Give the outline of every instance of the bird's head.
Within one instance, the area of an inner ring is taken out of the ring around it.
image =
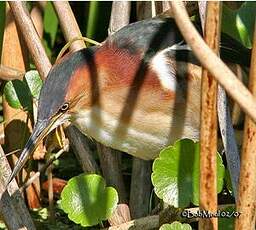
[[[90,88],[90,81],[87,80],[90,75],[89,63],[93,55],[93,49],[85,49],[66,56],[58,63],[53,66],[49,73],[40,93],[38,108],[38,114],[36,123],[32,133],[23,150],[18,161],[15,166],[13,171],[9,179],[8,184],[15,177],[25,164],[28,159],[33,153],[40,142],[45,137],[54,129],[63,124],[72,120],[73,115],[77,113],[80,109],[89,106],[91,102],[89,90],[85,90]]]

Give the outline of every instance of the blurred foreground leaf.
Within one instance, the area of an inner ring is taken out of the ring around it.
[[[231,9],[224,5],[223,4],[222,23],[222,31],[235,39],[240,42],[246,47],[248,48],[252,48],[252,43],[254,27],[255,20],[256,14],[256,2],[246,2],[237,10],[231,10]]]

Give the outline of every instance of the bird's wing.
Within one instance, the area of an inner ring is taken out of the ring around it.
[[[157,52],[165,49],[172,46],[172,54],[175,51],[176,58],[180,59],[184,61],[190,61],[192,60],[194,64],[196,59],[191,49],[186,43],[177,26],[173,18],[154,18],[152,19],[148,19],[141,21],[136,22],[124,27],[111,36],[106,40],[106,43],[111,46],[113,45],[120,49],[125,49],[134,54],[140,53],[145,59],[152,57]],[[220,56],[224,61],[243,65],[249,67],[250,63],[251,50],[245,47],[227,34],[221,33],[220,50]],[[195,26],[200,34],[202,34],[202,30],[198,24],[194,23]]]

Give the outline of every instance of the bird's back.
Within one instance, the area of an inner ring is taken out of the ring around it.
[[[88,110],[79,115],[76,121],[81,130],[86,130],[86,134],[106,145],[144,159],[155,158],[162,148],[180,138],[186,138],[198,139],[199,135],[201,68],[199,63],[183,39],[173,19],[161,19],[155,18],[134,23],[125,27],[107,39],[102,46],[94,52],[94,64],[97,68],[97,76],[92,77],[98,81],[97,89],[99,101]],[[225,50],[232,53],[228,47],[231,43],[226,42]]]

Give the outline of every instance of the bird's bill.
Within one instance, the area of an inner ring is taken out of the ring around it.
[[[16,164],[10,177],[9,177],[7,185],[16,177],[19,172],[23,167],[31,155],[33,154],[41,140],[45,137],[55,128],[65,122],[59,117],[48,120],[41,120],[37,122],[34,129],[32,134],[26,144]]]

